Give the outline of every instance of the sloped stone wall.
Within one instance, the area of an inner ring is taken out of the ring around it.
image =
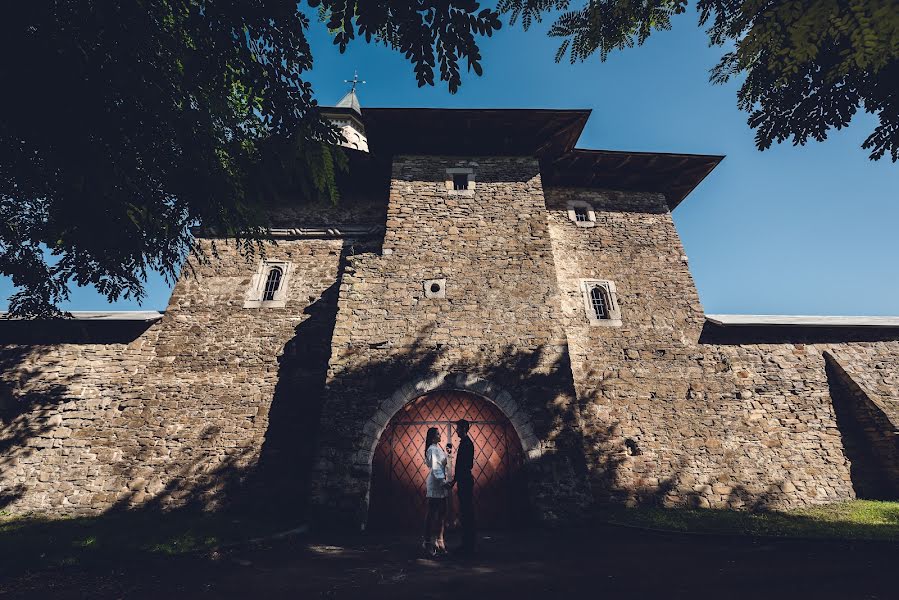
[[[839,345],[825,352],[829,376],[832,380],[831,390],[838,418],[842,419],[841,429],[851,431],[856,435],[847,449],[847,456],[851,461],[853,485],[861,497],[879,499],[891,499],[899,497],[899,409],[899,342]]]
[[[210,509],[236,497],[232,492],[255,496],[267,507],[280,501],[298,513],[304,506],[330,349],[341,269],[346,255],[382,241],[379,237],[363,239],[282,239],[248,260],[230,240],[201,240],[209,261],[191,261],[173,290],[164,318],[147,331],[118,343],[123,324],[110,325],[120,333],[106,334],[103,340],[53,333],[52,322],[43,342],[32,341],[17,322],[0,322],[0,507],[14,512],[95,513],[117,507],[175,507],[193,503]],[[290,204],[272,208],[272,222],[278,226],[363,225],[383,228],[386,199],[377,196],[345,198],[344,204]],[[244,308],[245,295],[262,259],[292,263],[283,307]],[[82,325],[69,321],[63,329],[77,332]]]
[[[196,277],[183,277],[175,287],[159,333],[155,359],[148,369],[141,398],[131,407],[154,443],[130,448],[130,461],[135,465],[129,486],[136,494],[128,501],[139,504],[151,499],[177,505],[196,500],[206,504],[222,499],[226,486],[241,484],[265,452],[280,467],[294,469],[295,478],[274,477],[277,491],[295,493],[294,502],[301,503],[295,485],[305,476],[300,463],[309,451],[304,444],[304,424],[317,418],[333,319],[339,268],[344,249],[344,240],[282,240],[266,250],[266,259],[292,263],[285,307],[244,308],[245,293],[257,268],[256,261],[247,263],[233,247],[220,248],[218,260],[197,267]]]

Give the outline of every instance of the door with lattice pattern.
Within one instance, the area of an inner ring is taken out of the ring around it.
[[[453,444],[449,462],[451,477],[454,472],[456,448],[458,444],[454,422],[464,418],[471,423],[469,435],[475,448],[473,475],[475,480],[474,493],[475,514],[479,529],[505,528],[513,524],[524,508],[525,497],[522,470],[523,454],[520,441],[512,425],[498,407],[474,394],[458,391],[439,391],[422,396],[403,407],[391,420],[382,434],[373,456],[369,524],[371,528],[421,529],[426,510],[425,487],[428,471],[424,461],[425,439],[428,428],[437,427],[440,431],[444,448],[448,442]],[[449,523],[453,525],[458,514],[456,497],[453,492],[450,507]]]

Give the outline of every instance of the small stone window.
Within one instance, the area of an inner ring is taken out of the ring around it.
[[[447,168],[446,171],[445,185],[447,192],[451,195],[473,196],[475,188],[475,176],[473,168],[463,167],[457,167],[455,168]]]
[[[251,279],[250,286],[245,295],[244,308],[256,308],[269,307],[274,308],[286,306],[288,282],[291,270],[291,263],[280,261],[263,261]]]
[[[283,272],[281,268],[276,266],[274,266],[269,269],[265,284],[263,299],[263,301],[273,301],[275,297],[275,293],[279,290]]]
[[[575,222],[580,223],[589,221],[588,210],[585,206],[576,206],[573,208],[575,217]]]
[[[620,326],[622,323],[620,310],[618,305],[616,288],[613,282],[605,280],[581,280],[581,286],[587,318],[590,325],[605,326]]]
[[[567,208],[568,218],[572,221],[579,227],[594,227],[596,223],[596,216],[592,206],[588,202],[577,200],[567,202]]]

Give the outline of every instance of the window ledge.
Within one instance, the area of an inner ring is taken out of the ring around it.
[[[610,327],[618,327],[622,326],[622,319],[604,319],[600,320],[594,319],[589,319],[589,326]]]
[[[282,308],[286,306],[287,300],[283,299],[281,300],[273,300],[269,301],[257,300],[245,300],[244,303],[243,308]]]

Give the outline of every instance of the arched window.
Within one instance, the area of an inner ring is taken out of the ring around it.
[[[266,279],[263,297],[263,301],[270,301],[274,300],[275,294],[278,290],[280,286],[283,273],[282,269],[279,267],[272,267],[269,271]]]
[[[619,307],[615,283],[608,280],[584,280],[580,282],[587,319],[590,325],[607,326],[622,326],[622,321],[621,311]]]
[[[596,319],[609,319],[609,301],[606,290],[602,287],[597,285],[590,288],[590,302]]]
[[[255,273],[250,280],[250,285],[244,296],[244,308],[277,308],[286,306],[287,300],[287,291],[293,275],[293,270],[290,263],[286,261],[266,261],[259,262]]]

